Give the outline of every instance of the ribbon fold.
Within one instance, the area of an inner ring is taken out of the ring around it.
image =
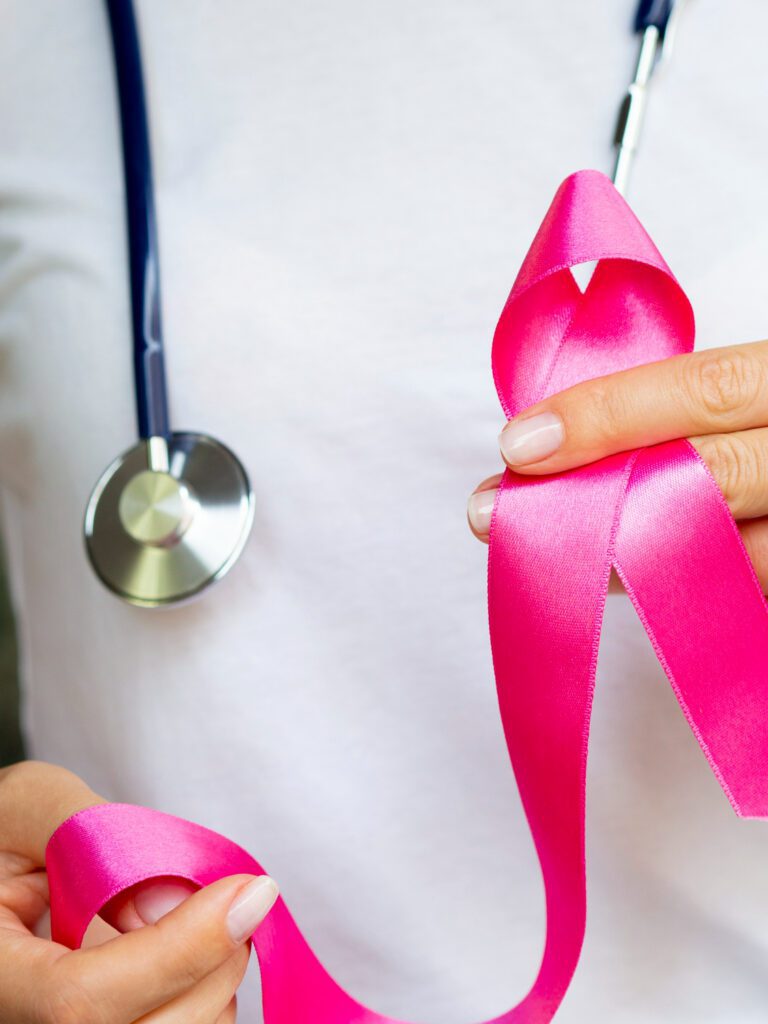
[[[768,817],[768,610],[733,519],[710,473],[688,441],[676,441],[611,457],[573,471],[539,478],[504,475],[492,518],[488,578],[489,622],[501,717],[514,771],[539,857],[546,894],[547,936],[540,971],[525,999],[489,1024],[545,1024],[553,1018],[566,992],[582,949],[586,915],[584,835],[587,748],[600,628],[611,568],[617,569],[695,736],[736,813],[746,817]],[[587,170],[568,177],[558,191],[518,275],[494,336],[493,369],[501,404],[508,417],[551,394],[580,381],[693,350],[694,322],[688,299],[637,219],[604,175]],[[264,873],[250,854],[225,838],[198,825],[145,808],[108,803],[74,814],[52,835],[47,851],[53,939],[78,947],[89,922],[115,894],[154,876],[177,876],[202,886],[232,873]],[[330,977],[305,940],[282,898],[252,939],[259,960],[265,1024],[400,1024],[361,1005]],[[585,292],[580,291],[569,268],[598,261]]]

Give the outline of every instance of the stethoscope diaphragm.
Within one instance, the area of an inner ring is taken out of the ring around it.
[[[97,575],[111,591],[128,602],[145,607],[168,605],[189,599],[226,573],[240,555],[253,521],[253,497],[248,476],[232,450],[205,434],[181,432],[172,434],[168,440],[157,438],[141,441],[113,461],[98,480],[87,505],[84,528],[87,553]]]

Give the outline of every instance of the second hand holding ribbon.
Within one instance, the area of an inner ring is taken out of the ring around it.
[[[738,815],[768,817],[768,611],[732,517],[710,473],[688,441],[677,441],[605,459],[580,469],[546,478],[504,474],[491,523],[488,588],[490,629],[501,716],[514,770],[541,864],[546,893],[547,938],[540,972],[523,1002],[488,1024],[545,1024],[555,1016],[579,959],[586,917],[584,837],[587,746],[601,620],[611,567],[619,573],[704,753]],[[561,186],[525,260],[497,328],[493,350],[494,377],[507,418],[575,382],[692,350],[695,329],[689,302],[647,234],[605,176],[588,170],[571,176]],[[47,850],[53,938],[78,947],[89,921],[118,893],[148,878],[174,875],[204,886],[228,874],[264,872],[248,852],[206,828],[145,808],[106,803],[75,814],[54,833]],[[361,1005],[333,980],[313,953],[281,899],[252,938],[261,969],[264,1024],[399,1024]],[[580,291],[569,268],[590,261],[599,261],[585,293]]]

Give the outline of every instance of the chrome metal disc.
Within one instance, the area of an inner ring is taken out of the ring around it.
[[[152,460],[153,444],[160,439],[143,440],[116,459],[103,473],[89,498],[84,527],[88,556],[97,575],[110,590],[132,604],[151,607],[174,604],[192,597],[211,583],[221,578],[236,561],[247,539],[253,521],[253,498],[247,474],[234,453],[221,443],[203,434],[174,433],[166,444],[160,440],[163,461]]]

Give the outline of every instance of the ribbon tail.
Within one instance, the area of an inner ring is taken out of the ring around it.
[[[688,441],[677,441],[640,451],[629,482],[616,540],[616,567],[668,677],[682,709],[714,773],[738,816],[768,818],[768,608],[735,524],[722,495],[702,460]]]
[[[489,552],[489,610],[491,639],[501,715],[510,756],[540,862],[546,897],[547,935],[540,972],[526,998],[500,1022],[545,1022],[551,1020],[562,1000],[579,959],[586,921],[585,834],[585,795],[588,740],[600,628],[611,565],[615,522],[605,509],[618,509],[632,458],[622,454],[579,471],[578,488],[569,473],[534,479],[505,474],[494,511]]]

